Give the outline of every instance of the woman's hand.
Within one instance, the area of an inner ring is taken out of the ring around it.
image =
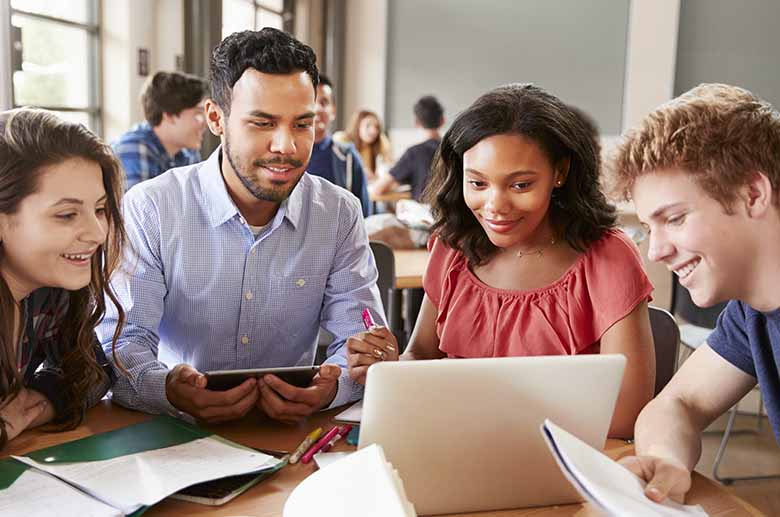
[[[22,388],[17,395],[0,410],[0,416],[3,419],[8,442],[13,439],[26,429],[45,423],[47,414],[53,415],[53,409],[47,398],[38,392],[26,388]]]
[[[351,337],[347,340],[347,360],[350,378],[364,385],[369,365],[382,361],[398,361],[398,345],[395,337],[390,330],[382,326],[375,326],[367,331]]]

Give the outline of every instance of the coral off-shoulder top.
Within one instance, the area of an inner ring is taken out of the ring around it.
[[[653,287],[645,272],[637,246],[620,230],[610,230],[599,240],[592,244],[560,278],[546,287],[525,291],[506,290],[490,287],[478,279],[468,266],[466,256],[433,237],[427,246],[431,254],[423,282],[426,294],[438,310],[436,326],[440,349],[450,357],[494,357],[599,353],[601,336],[614,324],[626,316],[643,300],[649,300]]]

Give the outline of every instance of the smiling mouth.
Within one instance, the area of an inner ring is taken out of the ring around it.
[[[84,265],[89,263],[93,254],[95,253],[94,249],[92,252],[85,253],[71,254],[61,254],[61,256],[69,262],[78,265]]]
[[[701,262],[701,258],[697,258],[688,262],[682,266],[673,270],[674,273],[681,279],[688,277],[699,264]]]

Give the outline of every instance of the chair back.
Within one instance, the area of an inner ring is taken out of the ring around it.
[[[380,292],[382,302],[388,321],[392,321],[391,314],[391,299],[396,280],[395,267],[395,261],[393,251],[389,246],[379,241],[370,241],[370,247],[373,253],[378,272],[377,286]]]
[[[679,329],[675,320],[671,313],[661,308],[650,306],[649,313],[656,358],[656,378],[654,396],[660,392],[673,376],[676,370],[680,337]]]
[[[677,275],[672,272],[672,297],[670,310],[673,315],[678,316],[686,322],[697,326],[712,329],[716,327],[717,320],[720,314],[726,306],[728,302],[723,302],[708,308],[702,308],[697,306],[693,301],[688,290],[680,284]]]

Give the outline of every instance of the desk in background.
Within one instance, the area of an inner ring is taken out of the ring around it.
[[[215,516],[248,515],[259,517],[281,517],[285,501],[295,486],[315,470],[314,464],[292,464],[220,508],[167,499],[151,508],[143,515],[152,517],[157,516],[205,515]],[[333,410],[315,415],[302,425],[290,426],[268,420],[255,413],[240,421],[221,425],[207,426],[211,430],[245,446],[293,451],[310,430],[318,426],[331,426],[333,417],[341,410]],[[84,423],[75,430],[59,433],[47,433],[35,430],[26,432],[12,441],[9,447],[3,451],[3,456],[24,454],[39,449],[129,425],[150,419],[148,415],[123,409],[104,400],[88,412]],[[701,504],[710,515],[762,515],[759,511],[704,476],[694,472],[692,489],[687,499],[687,504]],[[586,517],[600,515],[590,504],[576,504],[549,507],[460,514],[453,517],[568,516]],[[632,447],[619,440],[608,440],[606,447],[608,454],[615,458],[631,453]],[[344,451],[355,449],[339,441],[333,450]]]
[[[373,194],[369,185],[369,198],[371,205],[371,214],[377,214],[377,203],[381,202],[386,203],[390,203],[405,199],[411,199],[411,191],[409,185],[403,185],[400,189],[391,191],[383,194]]]

